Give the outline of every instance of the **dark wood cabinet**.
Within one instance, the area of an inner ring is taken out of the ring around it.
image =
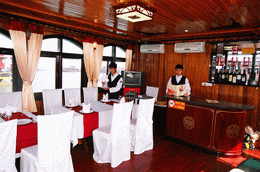
[[[194,103],[186,102],[184,110],[176,109],[168,105],[167,109],[166,120],[166,135],[174,137],[217,152],[222,154],[229,155],[240,155],[242,152],[242,146],[246,121],[247,111],[240,109],[231,109],[233,108],[226,109],[224,108],[207,106]]]

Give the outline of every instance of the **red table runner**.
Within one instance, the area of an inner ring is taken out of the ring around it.
[[[83,118],[84,134],[84,138],[87,137],[91,136],[93,131],[94,130],[98,128],[98,124],[99,118],[98,112],[88,113],[81,113],[80,110],[82,110],[82,106],[78,106],[74,107],[69,107],[69,109],[73,110],[79,113],[83,114]]]
[[[31,147],[29,146],[37,145],[37,123],[28,123],[30,124],[19,125],[17,126],[17,130],[16,153],[20,153],[22,148]],[[28,119],[30,118],[21,112],[16,112],[18,113],[13,113],[11,118],[8,120],[17,119]],[[3,118],[6,122],[8,119],[3,117]]]
[[[107,102],[102,102],[107,104],[110,105],[114,105],[114,103],[118,103],[120,102],[111,101]]]

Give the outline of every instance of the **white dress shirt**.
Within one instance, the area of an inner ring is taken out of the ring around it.
[[[109,88],[109,92],[112,93],[118,92],[122,87],[123,81],[122,76],[117,83],[118,84],[114,87]],[[111,73],[111,82],[120,74],[116,73],[113,75]]]
[[[186,88],[186,92],[188,93],[188,97],[189,96],[191,92],[191,88],[188,80],[186,76],[185,82]],[[176,79],[177,83],[179,83],[182,77],[182,75],[178,76],[179,75],[176,75]],[[168,82],[167,85],[170,84],[172,84],[172,77],[171,77]],[[168,92],[168,86],[166,89],[166,95]]]

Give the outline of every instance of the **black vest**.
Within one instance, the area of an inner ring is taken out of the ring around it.
[[[121,77],[121,75],[118,75],[112,82],[111,79],[111,74],[108,75],[108,81],[109,79],[108,83],[108,87],[110,88],[113,87],[117,87],[116,86],[118,82]],[[122,88],[118,91],[119,92],[109,93],[109,99],[118,99],[119,95],[122,95]]]
[[[176,76],[177,75],[173,76],[172,76],[171,80],[171,84],[174,85],[181,85],[185,84],[186,77],[184,76],[182,76],[181,81],[180,79],[179,83],[177,83]]]
[[[112,82],[111,79],[111,72],[108,76],[108,81],[109,79],[108,84],[108,86],[109,88],[114,87],[116,86],[118,82],[121,77],[121,75],[118,75]]]

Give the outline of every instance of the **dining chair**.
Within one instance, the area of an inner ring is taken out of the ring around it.
[[[12,120],[0,123],[0,164],[0,168],[2,171],[9,172],[17,172],[17,170],[15,166],[15,160],[16,146],[17,128],[17,119],[13,120]]]
[[[18,111],[22,111],[22,93],[21,91],[17,92],[14,92],[4,93],[0,93],[0,107],[5,107],[7,103],[8,104],[11,106],[16,106]]]
[[[131,119],[130,129],[131,137],[131,151],[134,151],[134,154],[140,154],[147,150],[149,150],[153,149],[153,118],[152,120],[153,115],[155,98],[150,98],[152,99],[140,99],[138,107],[138,113],[137,118],[133,119]]]
[[[85,104],[89,104],[87,103],[94,101],[98,101],[98,87],[83,87],[84,101]]]
[[[81,99],[80,88],[72,88],[70,89],[64,89],[65,105],[65,106],[69,106],[70,104],[70,99],[74,99],[76,105],[80,105],[81,103]]]
[[[21,155],[20,168],[21,172],[27,172],[44,171],[53,172],[51,171],[68,172],[74,172],[70,150],[70,140],[72,128],[73,118],[74,111],[67,112],[53,115],[41,115],[37,116],[38,134],[38,145],[32,146],[21,150]]]
[[[159,87],[146,86],[146,95],[149,96],[150,96],[155,98],[155,102],[157,100],[159,89]]]
[[[130,160],[130,117],[133,104],[133,101],[129,102],[120,104],[115,103],[113,107],[113,114],[111,126],[107,126],[96,129],[93,132],[93,138],[94,150],[93,159],[98,163],[111,163],[111,167],[114,168],[121,164],[124,161]]]
[[[50,115],[51,113],[52,108],[54,107],[58,107],[62,106],[62,89],[49,89],[47,90],[42,90],[43,101],[44,109],[44,114],[46,115]]]

